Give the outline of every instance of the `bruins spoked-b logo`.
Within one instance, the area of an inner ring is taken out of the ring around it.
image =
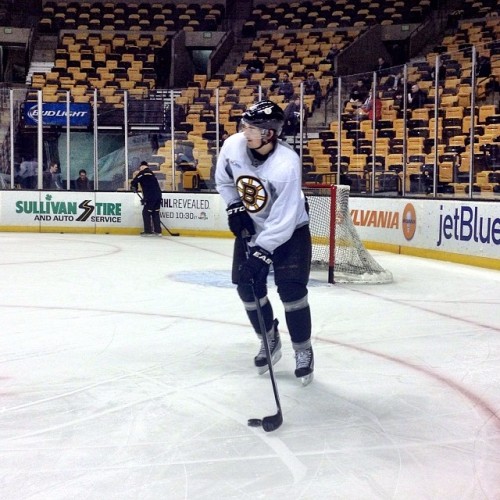
[[[251,176],[242,176],[237,179],[236,186],[241,199],[247,210],[252,213],[256,213],[262,210],[267,203],[268,195],[263,185],[259,179]]]

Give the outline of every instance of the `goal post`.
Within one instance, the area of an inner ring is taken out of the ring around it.
[[[308,201],[312,244],[312,270],[324,270],[327,274],[328,283],[389,283],[393,281],[392,274],[381,266],[372,256],[364,246],[352,221],[349,209],[349,186],[343,185],[329,185],[325,184],[312,187],[304,187],[304,193]]]

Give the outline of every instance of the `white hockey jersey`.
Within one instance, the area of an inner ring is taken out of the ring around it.
[[[296,152],[287,145],[279,140],[274,150],[263,163],[254,160],[247,148],[247,142],[242,132],[228,138],[224,143],[218,158],[215,175],[217,189],[227,205],[241,200],[253,221],[256,232],[250,243],[271,252],[290,239],[295,229],[308,223],[309,219],[305,207],[305,199],[301,186],[301,166],[300,159]]]

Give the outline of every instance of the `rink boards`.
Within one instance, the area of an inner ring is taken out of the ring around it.
[[[400,253],[465,263],[500,270],[500,211],[498,201],[442,200],[351,197],[349,201],[352,220],[366,247]],[[138,234],[142,229],[141,201],[133,192],[17,191],[1,191],[0,196],[0,231]],[[160,220],[170,229],[186,235],[215,236],[229,236],[225,206],[219,194],[201,193],[164,193]]]

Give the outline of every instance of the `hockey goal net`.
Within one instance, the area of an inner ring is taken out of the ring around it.
[[[312,270],[323,270],[328,273],[328,283],[388,283],[393,281],[392,274],[377,263],[364,246],[351,219],[349,208],[349,186],[339,185],[321,185],[321,186],[304,188],[304,192],[308,200],[312,241]]]

